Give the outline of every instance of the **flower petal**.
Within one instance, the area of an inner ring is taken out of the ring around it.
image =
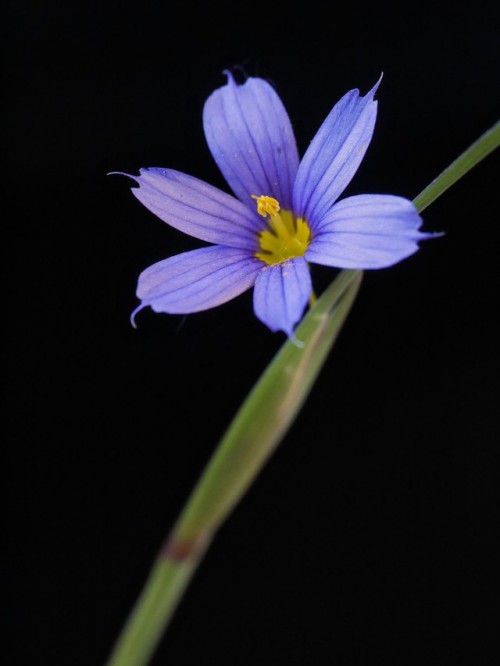
[[[140,188],[132,188],[132,192],[137,199],[162,220],[177,229],[196,238],[209,242],[254,251],[258,246],[258,233],[263,227],[264,223],[259,216],[232,196],[196,178],[174,170],[159,168],[140,168],[140,176],[130,176],[139,184]]]
[[[283,209],[291,209],[292,191],[298,165],[298,154],[292,127],[284,106],[274,89],[264,79],[250,78],[242,85],[237,85],[232,76],[228,72],[228,84],[214,91],[206,101],[203,114],[204,129],[209,148],[223,175],[238,198],[249,206],[254,206],[251,195],[267,195],[277,199]]]
[[[413,204],[407,199],[391,195],[359,195],[344,199],[335,205],[322,220],[317,223],[312,240],[305,254],[306,259],[311,262],[340,268],[371,269],[383,268],[395,264],[418,250],[417,241],[441,235],[419,232],[422,221]]]
[[[335,202],[352,178],[364,156],[372,136],[376,117],[377,105],[373,98],[379,84],[379,81],[365,97],[360,97],[359,90],[355,89],[348,92],[333,108],[313,139],[302,160],[298,171],[293,194],[293,209],[298,216],[303,216],[314,226],[314,220],[322,217]]]
[[[257,277],[254,292],[254,308],[256,316],[273,331],[283,330],[288,336],[292,335],[295,324],[300,320],[311,295],[312,287],[310,273],[307,263],[303,257],[298,257],[282,263],[271,265],[264,268]]]
[[[221,246],[210,246],[174,256],[154,264],[140,274],[136,294],[142,301],[140,308],[150,305],[155,312],[178,313],[190,313],[215,307],[234,298],[252,286],[259,271],[262,267],[262,262],[243,250]]]

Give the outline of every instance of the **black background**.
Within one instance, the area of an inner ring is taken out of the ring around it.
[[[200,119],[205,98],[225,81],[221,70],[235,66],[273,81],[289,112],[302,152],[339,96],[357,86],[364,95],[383,71],[376,136],[347,193],[384,192],[413,197],[498,118],[498,26],[491,2],[380,5],[322,4],[131,2],[3,2],[4,220],[7,242],[5,363],[8,389],[7,556],[9,664],[102,665],[170,525],[235,410],[284,339],[254,319],[250,292],[219,308],[185,318],[142,312],[135,331],[128,322],[139,272],[154,261],[201,244],[161,223],[131,196],[127,179],[104,175],[113,169],[135,173],[142,166],[170,166],[225,188],[205,143]],[[498,185],[496,156],[491,156],[425,212],[425,230],[445,230],[446,237],[425,243],[419,253],[389,270],[367,273],[353,312],[304,409],[280,449],[216,539],[152,664],[280,665],[285,664],[410,664],[494,663],[498,616],[489,605],[497,599],[494,501],[498,434]],[[313,276],[320,292],[335,271],[317,268]]]

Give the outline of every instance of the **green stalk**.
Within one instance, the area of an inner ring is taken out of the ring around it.
[[[420,212],[426,208],[450,187],[490,153],[500,145],[500,121],[499,121],[487,131],[467,149],[433,181],[412,201]]]
[[[317,301],[297,328],[294,339],[288,339],[248,396],[232,422],[199,481],[153,566],[152,572],[112,654],[107,666],[142,666],[147,663],[201,559],[218,528],[246,491],[293,421],[307,396],[322,365],[335,340],[356,296],[362,276],[362,271],[341,271],[336,279]]]
[[[157,645],[205,552],[220,526],[242,497],[291,425],[305,400],[354,302],[362,277],[362,271],[343,270],[309,311],[297,328],[294,339],[287,340],[250,393],[230,425],[202,475],[157,558],[142,592],[115,646],[107,666],[145,666]],[[497,123],[438,176],[414,201],[420,212],[500,144],[500,123]]]
[[[108,662],[109,666],[137,666],[147,664],[174,612],[192,576],[196,570],[201,558],[201,553],[198,557],[193,557],[183,562],[179,562],[161,555],[157,557],[141,594],[123,629],[114,651]]]

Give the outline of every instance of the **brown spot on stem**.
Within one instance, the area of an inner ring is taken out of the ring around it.
[[[207,535],[203,534],[195,538],[189,539],[180,539],[173,533],[166,541],[160,553],[160,556],[177,562],[183,562],[192,559],[197,559],[204,553],[211,539]]]

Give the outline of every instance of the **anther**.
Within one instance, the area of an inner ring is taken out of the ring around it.
[[[267,215],[274,216],[279,212],[280,208],[279,202],[274,198],[269,196],[263,195],[258,196],[256,195],[251,195],[252,198],[256,199],[257,203],[257,211],[261,216],[266,217]]]

